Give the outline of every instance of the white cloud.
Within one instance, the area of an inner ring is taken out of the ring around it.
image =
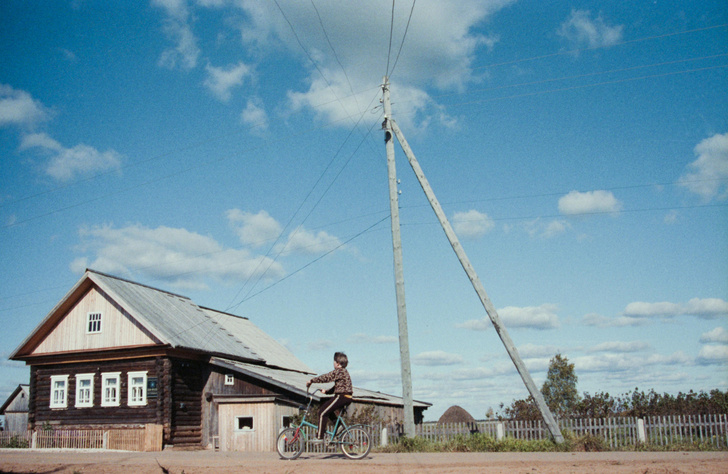
[[[312,351],[322,351],[331,349],[333,347],[333,343],[328,340],[317,340],[307,344],[307,348]]]
[[[571,224],[563,220],[555,220],[548,222],[538,218],[524,222],[521,226],[530,237],[551,238],[562,234],[566,232],[571,228]],[[510,230],[506,228],[506,232]]]
[[[261,210],[256,214],[242,211],[238,209],[231,209],[226,212],[226,217],[237,233],[242,243],[256,247],[275,241],[282,231],[281,225],[265,211]]]
[[[709,344],[702,347],[698,355],[697,362],[702,365],[717,365],[724,366],[728,361],[728,345]]]
[[[71,266],[74,271],[82,271],[82,267],[88,267],[99,271],[120,274],[132,272],[145,275],[178,287],[204,288],[206,277],[233,283],[264,275],[269,278],[279,278],[285,274],[281,264],[264,257],[251,255],[249,251],[225,248],[213,239],[184,229],[166,227],[148,228],[137,224],[117,229],[110,225],[81,228],[79,232],[82,242],[78,249],[80,253],[91,254],[75,260]]]
[[[628,304],[623,313],[626,317],[641,318],[659,317],[668,318],[684,315],[696,316],[705,319],[711,319],[723,316],[728,315],[728,302],[717,298],[708,298],[704,299],[694,298],[685,304],[666,302],[658,302],[654,303],[644,302],[635,302]]]
[[[458,235],[463,238],[470,238],[475,239],[481,237],[491,230],[495,225],[493,221],[488,215],[475,210],[471,210],[466,212],[456,212],[453,217],[453,228]]]
[[[725,182],[728,177],[728,133],[718,134],[703,140],[695,147],[694,152],[698,159],[688,165],[689,170],[680,179],[680,185],[692,192],[699,195],[708,201],[714,198],[721,199],[728,197],[728,187]]]
[[[607,352],[626,353],[643,351],[651,347],[648,343],[641,341],[624,342],[620,341],[611,341],[607,342],[604,342],[588,348],[588,352]]]
[[[291,0],[280,0],[278,4],[295,31],[295,35],[273,2],[240,2],[248,17],[241,29],[244,41],[263,49],[282,45],[298,57],[309,68],[309,78],[302,78],[306,86],[288,93],[291,110],[309,108],[323,121],[347,120],[341,125],[350,126],[349,116],[356,118],[368,108],[371,100],[377,93],[378,82],[387,71],[387,56],[380,53],[388,50],[392,3],[382,2],[337,2],[335,8],[318,7],[321,21],[310,3]],[[430,85],[442,90],[462,90],[469,84],[480,79],[473,74],[472,65],[476,52],[484,48],[491,49],[497,42],[497,37],[476,34],[473,29],[513,0],[456,0],[449,2],[423,0],[415,7],[402,53],[396,65],[391,89],[399,123],[404,128],[410,122],[424,126],[433,121],[452,126],[453,120],[423,90]],[[411,5],[396,2],[394,18],[408,18]],[[392,37],[398,42],[404,35],[405,21],[396,21]],[[331,38],[335,38],[334,51],[321,33],[321,22]],[[394,67],[397,51],[393,48],[389,69]],[[302,50],[296,35],[305,44],[306,52]],[[374,77],[371,71],[382,71]]]
[[[620,25],[616,26],[607,25],[601,15],[596,18],[592,19],[590,11],[582,10],[572,10],[570,17],[559,27],[558,34],[570,42],[573,48],[580,48],[584,47],[593,48],[606,47],[614,45],[622,41],[624,26]]]
[[[700,343],[728,343],[728,330],[722,327],[717,327],[712,330],[702,334],[700,338]]]
[[[516,328],[551,329],[559,327],[558,317],[555,312],[558,306],[551,304],[543,304],[536,307],[516,307],[510,306],[497,310],[501,320],[506,328]],[[470,320],[457,325],[456,327],[479,331],[483,331],[493,327],[490,318],[486,316],[485,318],[476,320]]]
[[[576,357],[572,359],[577,373],[584,372],[624,372],[638,370],[648,366],[668,366],[670,367],[678,365],[682,366],[692,364],[693,360],[683,352],[678,351],[670,355],[652,354],[647,356],[622,353],[605,353],[597,355],[592,355]]]
[[[412,362],[414,365],[429,366],[445,366],[458,365],[463,363],[463,359],[460,355],[448,353],[440,350],[431,351],[420,353],[412,358]]]
[[[11,126],[20,126],[29,127],[50,118],[50,111],[38,101],[32,98],[30,94],[24,91],[15,89],[8,85],[0,84],[0,127]]]
[[[102,152],[88,145],[80,144],[70,148],[66,148],[45,133],[26,134],[21,140],[20,150],[39,149],[51,156],[45,166],[45,172],[50,176],[59,181],[69,181],[77,175],[86,175],[121,168],[122,156],[114,150]]]
[[[531,358],[552,357],[559,352],[558,348],[556,346],[546,345],[537,345],[528,343],[518,347],[518,351],[522,358]]]
[[[599,190],[595,191],[585,192],[572,191],[559,199],[558,204],[559,212],[565,215],[575,215],[606,212],[616,214],[621,210],[622,206],[621,202],[615,198],[613,194],[608,191]]]
[[[324,231],[315,232],[309,231],[302,227],[299,227],[290,234],[286,244],[278,246],[277,250],[284,256],[296,253],[312,255],[326,253],[334,250],[342,246],[342,242],[336,237],[331,235]]]
[[[197,40],[189,23],[190,14],[186,0],[152,0],[153,4],[163,9],[167,16],[163,23],[164,32],[171,41],[175,42],[175,46],[164,51],[160,56],[159,65],[165,67],[172,69],[179,67],[188,70],[196,67],[198,58],[200,54],[200,50],[197,44]]]
[[[269,120],[262,102],[259,98],[253,98],[248,100],[246,107],[241,114],[241,121],[245,124],[251,126],[251,133],[262,135],[269,127]]]
[[[362,333],[356,333],[349,338],[349,342],[355,344],[392,344],[397,342],[398,338],[394,336],[387,336],[383,335],[375,336]]]
[[[582,323],[587,326],[602,327],[615,327],[638,326],[646,324],[646,320],[642,318],[622,316],[616,317],[608,317],[600,315],[596,313],[591,313],[586,315],[582,319]]]
[[[252,68],[241,62],[236,65],[225,68],[219,68],[209,65],[206,66],[207,76],[203,84],[222,102],[228,102],[232,95],[231,91],[234,87],[238,87],[242,86],[246,77],[252,77],[253,73]]]

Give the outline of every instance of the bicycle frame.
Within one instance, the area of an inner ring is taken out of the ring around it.
[[[370,437],[364,425],[347,425],[342,416],[346,407],[337,415],[332,431],[326,430],[328,447],[335,446],[339,447],[345,456],[351,459],[361,459],[367,456],[371,448]],[[305,408],[300,422],[282,430],[276,440],[276,448],[280,456],[284,459],[290,460],[297,459],[305,449],[307,437],[302,429],[307,427],[316,430],[320,427],[306,419],[310,412],[313,396],[320,390],[316,389],[310,396],[307,389],[308,403]]]
[[[301,422],[297,425],[291,425],[296,428],[296,439],[302,435],[300,433],[302,428],[307,427],[311,428],[317,431],[319,426],[306,420],[306,418],[309,414],[311,405],[314,395],[321,390],[317,389],[308,396],[309,400],[304,412]],[[340,432],[342,433],[350,428],[343,419],[340,412],[337,417],[332,430],[328,430],[324,433],[329,436],[329,444],[337,444],[342,442],[336,441],[335,438],[340,426],[342,428]]]

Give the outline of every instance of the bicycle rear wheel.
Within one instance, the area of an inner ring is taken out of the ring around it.
[[[362,459],[369,454],[371,447],[370,438],[367,432],[362,427],[354,427],[341,434],[341,447],[344,454],[351,459]]]
[[[296,428],[287,428],[278,435],[276,444],[276,448],[282,459],[293,460],[299,457],[303,451],[305,442],[302,433],[296,434]]]

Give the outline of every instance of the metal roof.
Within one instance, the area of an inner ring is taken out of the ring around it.
[[[265,363],[265,358],[251,349],[247,344],[248,336],[243,330],[233,330],[220,324],[221,318],[212,318],[211,313],[198,306],[188,298],[129,281],[88,270],[85,275],[106,293],[158,339],[174,348],[195,350]]]
[[[216,357],[211,359],[211,363],[267,382],[303,396],[307,393],[306,384],[313,374],[308,374],[284,370]],[[402,406],[404,402],[402,398],[353,386],[353,397],[355,401],[368,402],[387,405]],[[414,407],[429,408],[432,404],[414,400]],[[316,401],[321,397],[315,396]]]

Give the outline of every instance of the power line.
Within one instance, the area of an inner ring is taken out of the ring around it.
[[[327,167],[316,182],[311,190],[291,218],[284,229],[270,248],[266,256],[267,257],[274,248],[290,224],[319,183],[338,156],[344,145],[349,139],[358,126],[364,114],[362,114],[357,122],[353,127],[337,151]],[[310,216],[347,166],[371,132],[372,126],[359,144],[338,172],[331,181],[328,186],[304,218],[301,224],[305,223]],[[247,299],[247,295],[254,289],[257,284],[265,275],[278,258],[285,250],[288,244],[286,244],[279,251],[263,273],[262,272],[256,281],[242,300],[236,304],[231,304],[225,311],[237,308],[241,303]],[[237,298],[248,282],[247,280],[236,294],[233,301]]]
[[[721,24],[707,27],[677,32],[625,41],[608,45],[604,45],[558,52],[549,54],[514,60],[474,67],[473,70],[496,67],[521,63],[559,56],[566,55],[571,55],[582,52],[608,48],[612,47],[664,38],[668,37],[694,33],[720,28],[728,27],[728,24]]]
[[[247,295],[238,305],[264,292],[307,268],[320,260],[364,234],[370,231],[383,222],[389,219],[389,215],[386,216],[344,242],[315,259],[277,281],[265,288],[251,295]]]
[[[416,0],[413,0],[412,6],[409,15],[405,30],[402,39],[396,58],[391,70],[387,76],[389,79],[393,75],[405,41],[412,17],[416,2]],[[391,37],[390,40],[391,43]]]
[[[393,34],[394,15],[395,7],[395,0],[392,0],[391,18],[390,23],[389,45],[388,48],[387,63],[384,76],[387,77],[389,74],[389,68],[391,53]]]

